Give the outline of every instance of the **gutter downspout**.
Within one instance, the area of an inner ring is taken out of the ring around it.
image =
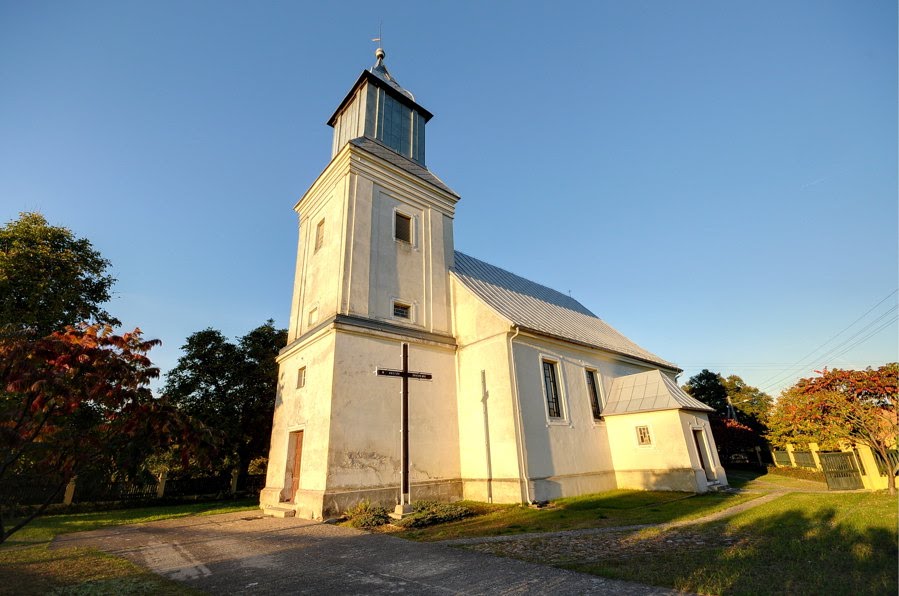
[[[514,325],[515,333],[509,339],[509,358],[513,397],[512,404],[515,410],[517,427],[519,471],[524,480],[526,502],[530,505],[531,499],[529,481],[530,481],[527,468],[527,453],[525,447],[523,435],[523,428],[515,363],[513,351],[513,341],[520,334],[520,329],[518,325]]]

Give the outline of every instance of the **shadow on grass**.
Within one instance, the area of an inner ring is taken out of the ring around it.
[[[565,566],[575,570],[695,592],[720,594],[895,594],[898,579],[895,518],[876,510],[853,512],[852,508],[865,507],[863,500],[849,509],[827,507],[796,508],[764,516],[746,516],[738,523],[715,523],[693,528],[666,532],[641,540],[636,553],[609,560]]]
[[[188,587],[183,587],[120,558],[111,556],[90,548],[74,548],[49,551],[45,545],[11,548],[0,550],[0,594],[32,595],[60,593],[71,594],[183,594],[196,593]]]

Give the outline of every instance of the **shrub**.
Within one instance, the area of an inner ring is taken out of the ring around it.
[[[412,505],[413,513],[399,522],[399,525],[408,528],[421,528],[429,526],[458,520],[473,515],[473,512],[467,507],[461,505],[446,503],[441,503],[430,501],[417,501]]]
[[[349,525],[356,528],[374,528],[386,524],[389,520],[388,511],[383,507],[376,504],[372,504],[367,500],[363,500],[346,512],[349,519]]]

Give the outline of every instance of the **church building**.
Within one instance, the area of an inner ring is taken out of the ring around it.
[[[426,125],[433,115],[389,74],[379,48],[374,68],[363,71],[327,123],[334,129],[331,161],[294,207],[299,216],[299,239],[287,345],[279,355],[280,370],[266,483],[259,505],[269,513],[314,518],[330,517],[365,499],[391,507],[422,499],[528,503],[619,488],[705,492],[727,484],[707,418],[712,409],[688,395],[675,382],[679,367],[633,343],[573,298],[454,249],[453,217],[460,197],[426,167]]]

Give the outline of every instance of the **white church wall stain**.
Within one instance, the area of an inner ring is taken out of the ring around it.
[[[401,383],[399,379],[375,376],[376,368],[398,368],[400,364],[400,344],[395,338],[377,337],[342,332],[337,335],[335,367],[341,374],[335,378],[332,396],[332,421],[329,441],[332,446],[328,456],[329,486],[338,489],[361,487],[393,489],[399,484]],[[433,381],[409,381],[410,461],[415,462],[410,476],[411,482],[439,479],[459,479],[458,430],[455,403],[455,366],[452,348],[410,342],[410,368],[432,373]],[[389,464],[376,470],[375,461]]]

